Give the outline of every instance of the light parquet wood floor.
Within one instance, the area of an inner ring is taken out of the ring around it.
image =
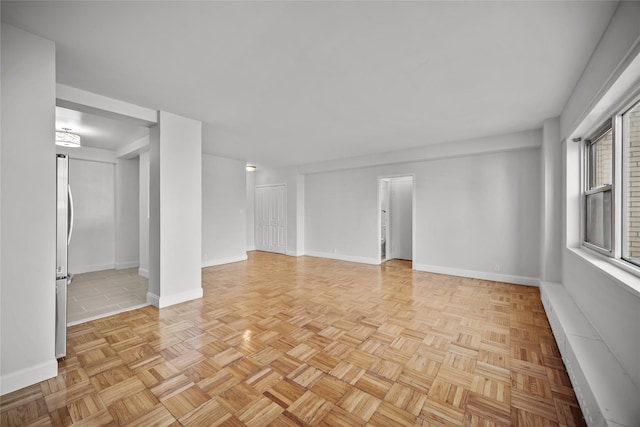
[[[28,425],[64,425],[283,426],[306,425],[339,426],[582,426],[584,421],[543,310],[537,288],[411,271],[406,262],[392,261],[380,267],[308,257],[297,258],[252,251],[249,261],[203,269],[204,298],[164,309],[147,307],[68,328],[68,357],[60,363],[57,377],[1,397],[1,426]]]

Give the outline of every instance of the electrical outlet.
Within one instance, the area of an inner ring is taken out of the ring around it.
[[[499,264],[495,264],[494,269],[495,272],[500,272],[501,268]]]
[[[333,251],[334,254],[337,254],[337,248],[334,248]]]

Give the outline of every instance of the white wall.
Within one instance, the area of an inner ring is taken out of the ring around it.
[[[417,253],[414,257],[414,264],[427,264],[437,268],[423,267],[428,270],[442,272],[464,270],[486,273],[488,278],[494,275],[517,283],[536,284],[539,276],[539,214],[540,192],[539,150],[516,151],[459,158],[431,162],[425,170],[416,174]]]
[[[115,265],[116,269],[120,269],[138,267],[139,263],[140,249],[139,244],[139,210],[140,196],[139,171],[140,163],[138,157],[131,159],[118,159],[115,167],[116,177],[116,212],[115,216],[116,224],[116,234]]]
[[[148,217],[149,230],[148,234],[149,240],[149,258],[148,271],[149,287],[147,297],[147,302],[159,307],[159,302],[161,291],[161,192],[161,185],[160,176],[161,172],[160,155],[161,133],[160,129],[161,123],[158,123],[150,128],[149,171],[149,219]]]
[[[57,375],[57,365],[54,354],[55,318],[55,200],[56,170],[54,137],[55,119],[55,45],[49,41],[2,23],[1,36],[1,152],[1,240],[2,269],[0,275],[1,308],[0,313],[0,395]]]
[[[305,207],[305,197],[306,177],[301,174],[297,174],[296,179],[297,186],[296,191],[296,253],[294,254],[299,256],[304,254],[305,244],[305,214],[306,216]]]
[[[140,153],[139,161],[139,247],[139,267],[138,274],[144,277],[149,277],[149,151]]]
[[[614,90],[614,83],[625,71],[632,60],[636,60],[640,47],[640,2],[620,2],[618,9],[561,115],[561,138],[568,138],[566,144],[566,162],[563,166],[566,193],[564,198],[563,222],[566,245],[562,251],[562,284],[636,385],[640,389],[640,365],[638,361],[640,353],[640,297],[635,293],[628,291],[623,284],[580,254],[579,243],[579,159],[578,145],[571,141],[573,131],[577,128],[585,129],[582,123],[600,123],[615,105],[611,101],[606,90]],[[638,74],[634,71],[635,85],[639,83]],[[622,91],[626,96],[631,91]]]
[[[331,257],[375,264],[380,262],[377,257],[379,243],[378,238],[378,187],[377,176],[382,174],[379,168],[371,168],[306,175],[305,208],[306,213],[305,236],[306,242],[305,253],[309,255]]]
[[[116,229],[115,212],[115,168],[113,163],[108,163],[71,158],[69,162],[69,181],[73,195],[74,217],[73,231],[68,250],[68,267],[70,272],[74,274],[111,269],[115,268],[115,233]]]
[[[377,182],[378,176],[415,174],[416,202],[416,247],[413,256],[414,268],[432,271],[536,285],[539,273],[540,187],[540,150],[535,148],[480,155],[474,155],[395,165],[306,175],[306,250],[308,254],[377,264],[377,229],[378,225]],[[541,131],[510,134],[515,146],[530,144],[531,138],[541,141]]]
[[[151,128],[150,137],[150,268],[148,301],[159,308],[202,297],[201,275],[202,227],[202,126],[200,122],[163,111],[159,111],[159,124]]]
[[[72,148],[56,146],[56,153],[70,155],[70,181],[76,205],[79,210],[70,248],[69,265],[73,274],[117,268],[130,268],[139,266],[140,250],[139,240],[140,228],[139,217],[140,191],[139,158],[125,159],[117,159],[115,151],[88,147]],[[146,255],[148,261],[148,244],[146,244]],[[145,183],[148,187],[148,171]],[[147,198],[148,190],[143,196]]]
[[[620,76],[628,64],[640,51],[638,40],[640,36],[640,3],[632,1],[621,1],[609,24],[576,85],[561,114],[561,133],[564,138],[570,133],[592,112],[598,101]]]
[[[390,180],[390,218],[391,244],[390,249],[392,258],[408,260],[412,260],[412,209],[413,187],[413,180],[409,178],[399,178]]]
[[[205,267],[243,260],[247,259],[246,251],[247,243],[247,224],[246,211],[247,207],[246,188],[247,173],[245,169],[245,162],[203,154],[202,159],[202,266]]]
[[[542,213],[541,217],[540,274],[540,280],[554,282],[561,282],[561,253],[562,236],[561,225],[562,187],[561,183],[562,171],[562,146],[559,128],[559,118],[545,120],[543,127],[543,139],[541,149],[541,180],[542,192],[541,205]]]

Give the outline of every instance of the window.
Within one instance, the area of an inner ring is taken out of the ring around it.
[[[622,258],[637,265],[640,265],[640,101],[621,115],[622,126],[621,137],[624,155],[623,172],[623,207]]]
[[[587,147],[587,163],[586,167],[587,175],[585,193],[585,243],[605,252],[611,252],[613,231],[612,226],[613,161],[614,157],[613,142],[613,130],[609,121],[586,141]]]
[[[636,101],[610,119],[599,128],[585,141],[584,153],[583,228],[583,244],[587,247],[615,258],[640,266],[640,101]]]

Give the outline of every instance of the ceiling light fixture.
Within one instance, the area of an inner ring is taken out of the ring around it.
[[[56,145],[67,147],[81,147],[81,140],[79,135],[70,133],[71,129],[67,128],[62,128],[62,131],[56,131]]]
[[[256,170],[256,166],[254,165],[248,165],[247,163],[246,167],[246,171],[252,172]]]

